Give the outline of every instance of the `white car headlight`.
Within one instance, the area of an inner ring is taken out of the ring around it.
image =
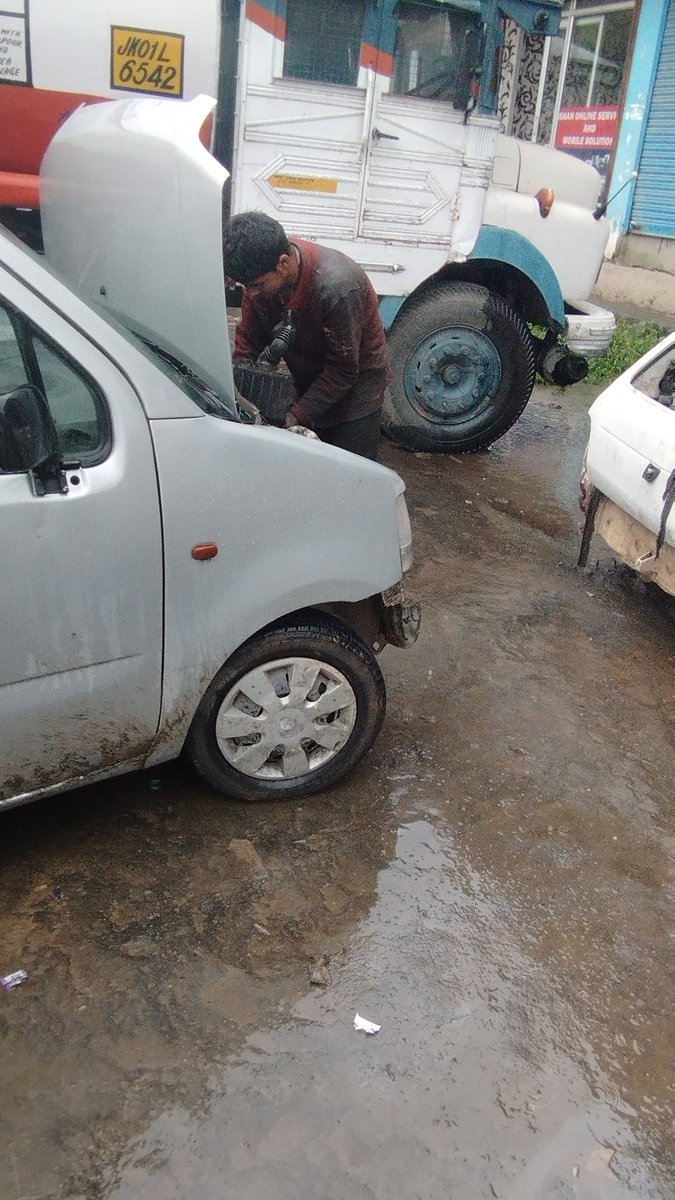
[[[395,510],[402,571],[404,573],[412,567],[413,559],[411,526],[404,492],[397,497]]]

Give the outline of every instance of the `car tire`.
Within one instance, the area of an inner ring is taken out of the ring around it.
[[[372,746],[384,719],[386,704],[385,682],[373,653],[353,631],[333,620],[310,615],[306,618],[276,624],[240,647],[223,666],[209,686],[195,714],[186,743],[186,754],[200,775],[214,788],[240,800],[292,799],[321,791],[346,775]]]
[[[535,363],[532,337],[527,325],[517,312],[500,296],[477,284],[438,284],[410,303],[395,320],[389,339],[394,377],[386,395],[382,417],[383,432],[393,441],[411,450],[469,452],[486,448],[510,428],[525,408],[535,381]]]

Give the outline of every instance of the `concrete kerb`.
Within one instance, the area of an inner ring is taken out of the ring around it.
[[[591,297],[593,302],[609,308],[617,315],[633,321],[655,321],[667,331],[675,329],[675,275],[660,271],[628,266],[606,261],[603,265],[595,288]]]

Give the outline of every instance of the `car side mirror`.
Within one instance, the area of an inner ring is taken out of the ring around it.
[[[58,454],[58,436],[47,402],[39,390],[31,385],[24,385],[8,393],[0,394],[0,470],[7,472],[24,472],[35,471]]]

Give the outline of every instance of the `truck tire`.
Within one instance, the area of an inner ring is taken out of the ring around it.
[[[382,417],[383,432],[394,441],[411,450],[469,452],[487,447],[511,427],[527,404],[535,379],[535,360],[531,334],[524,320],[502,297],[479,285],[463,283],[438,284],[410,303],[393,324],[389,341],[394,377],[386,396]]]
[[[340,780],[369,751],[382,725],[386,706],[385,684],[378,663],[367,645],[351,630],[337,622],[310,614],[307,618],[276,624],[238,649],[218,672],[197,709],[186,742],[186,754],[196,769],[211,786],[241,800],[293,799],[318,792]]]

